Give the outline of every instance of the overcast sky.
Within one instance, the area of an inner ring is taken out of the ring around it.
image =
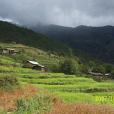
[[[4,20],[21,24],[22,25],[35,25],[40,22],[40,23],[53,24],[67,26],[73,26],[84,25],[95,26],[114,25],[114,0],[0,0],[0,20]]]

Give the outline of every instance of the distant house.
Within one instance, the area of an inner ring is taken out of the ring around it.
[[[90,75],[97,76],[103,76],[103,74],[102,73],[90,72],[89,73]]]
[[[20,52],[12,48],[1,48],[0,50],[0,54],[7,55],[14,55]]]
[[[45,71],[46,71],[46,70],[45,66],[42,65],[35,61],[33,61],[27,60],[24,65],[25,68],[31,68],[36,70]]]
[[[107,77],[111,76],[111,73],[106,73],[105,76],[107,76]]]
[[[111,73],[104,73],[106,74],[100,73],[89,71],[89,74],[95,76],[101,76],[110,77],[111,75]]]

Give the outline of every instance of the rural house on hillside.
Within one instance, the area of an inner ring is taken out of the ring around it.
[[[94,72],[89,72],[90,75],[97,76],[101,76],[110,77],[111,75],[111,73],[104,73],[106,74]]]
[[[0,50],[0,54],[7,55],[15,55],[16,54],[20,52],[15,49],[11,48],[1,48]]]
[[[27,60],[24,65],[25,68],[31,68],[36,70],[45,71],[46,71],[46,70],[45,66],[42,65],[35,61],[33,61]]]

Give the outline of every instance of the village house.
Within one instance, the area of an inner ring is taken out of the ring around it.
[[[89,73],[90,75],[97,76],[103,76],[103,74],[102,73],[90,72]]]
[[[42,65],[35,61],[33,61],[27,60],[24,65],[25,68],[31,68],[36,70],[45,71],[46,71],[46,70],[45,66]]]
[[[0,50],[0,54],[7,55],[15,55],[20,52],[12,48],[1,48]]]
[[[106,74],[101,73],[91,72],[89,72],[90,75],[97,76],[101,76],[110,77],[111,75],[111,73],[104,73]]]

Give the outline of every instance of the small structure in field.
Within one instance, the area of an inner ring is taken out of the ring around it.
[[[91,72],[90,70],[89,74],[95,76],[101,76],[110,77],[111,75],[111,73],[107,73],[103,74],[103,73]]]
[[[17,53],[21,53],[20,52],[12,48],[1,48],[0,50],[0,54],[7,55],[16,55]]]
[[[46,70],[45,66],[42,65],[35,61],[33,61],[27,60],[25,63],[24,67],[27,68],[31,68],[36,70],[45,71],[46,71]]]
[[[103,76],[103,74],[101,73],[93,72],[89,72],[90,75],[97,76]]]
[[[111,73],[106,73],[105,76],[111,76]]]

